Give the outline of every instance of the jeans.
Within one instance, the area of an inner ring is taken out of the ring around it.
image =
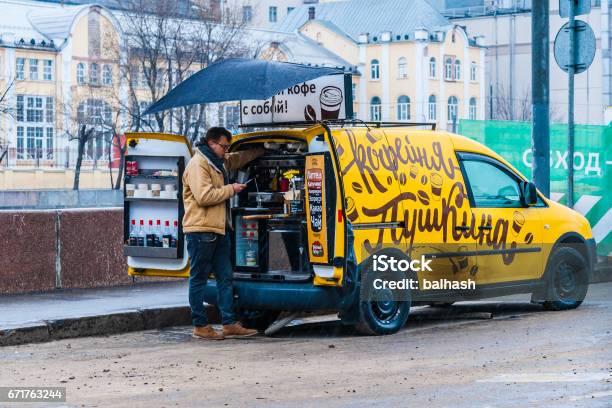
[[[189,299],[193,326],[206,326],[208,322],[204,307],[204,293],[209,274],[213,271],[217,282],[217,291],[218,307],[220,311],[223,325],[234,324],[236,319],[233,307],[233,279],[231,262],[230,241],[228,236],[210,232],[186,233],[187,247],[190,258]]]

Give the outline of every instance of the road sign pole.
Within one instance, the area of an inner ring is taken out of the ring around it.
[[[532,9],[532,93],[533,97],[532,110],[533,123],[532,128],[532,139],[533,161],[532,167],[533,181],[537,187],[546,197],[550,197],[550,146],[549,123],[549,0],[533,0]]]
[[[569,0],[569,47],[569,54],[570,54],[568,70],[568,156],[568,180],[567,203],[568,207],[572,208],[574,204],[574,117],[574,79],[576,63],[575,52],[576,46],[575,35],[576,31],[575,20],[575,5],[574,0]]]

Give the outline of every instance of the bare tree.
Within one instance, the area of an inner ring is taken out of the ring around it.
[[[7,84],[6,89],[1,92],[0,97],[0,118],[6,115],[12,115],[12,110],[9,104],[8,99],[8,94],[10,90],[14,84],[14,81],[12,81]],[[9,150],[9,141],[4,135],[0,135],[0,165],[7,158]]]
[[[79,190],[80,175],[84,152],[86,146],[93,137],[94,135],[94,128],[90,127],[89,129],[85,124],[79,126],[79,129],[76,135],[68,137],[70,141],[77,140],[78,148],[77,158],[73,186],[73,190]]]
[[[133,130],[154,130],[162,132],[169,128],[194,139],[198,137],[206,122],[206,109],[204,105],[186,107],[157,113],[151,118],[144,118],[141,113],[145,107],[158,100],[176,85],[198,70],[224,58],[251,55],[249,47],[244,40],[244,24],[241,13],[241,7],[235,6],[222,11],[195,2],[191,3],[187,14],[183,9],[185,2],[178,0],[126,0],[124,4],[125,10],[120,18],[125,38],[122,45],[122,56],[121,75],[127,86],[128,98],[122,98],[121,105],[131,119]]]
[[[528,122],[532,120],[532,100],[529,88],[526,88],[514,98],[511,98],[504,86],[501,83],[497,88],[497,96],[493,98],[493,118],[498,120],[521,121]],[[561,120],[561,115],[556,105],[550,104],[550,118],[551,122],[556,122]]]

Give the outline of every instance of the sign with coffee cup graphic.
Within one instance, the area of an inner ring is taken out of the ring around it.
[[[322,77],[296,85],[280,92],[268,100],[243,100],[240,105],[241,119],[242,124],[273,123],[332,120],[351,118],[352,107],[349,101],[345,83],[352,83],[345,80],[345,75],[339,74]]]

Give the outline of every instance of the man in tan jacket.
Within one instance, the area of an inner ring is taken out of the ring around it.
[[[189,298],[194,329],[193,336],[197,338],[220,340],[224,338],[254,336],[258,331],[244,328],[237,322],[233,306],[233,281],[231,261],[231,248],[229,236],[229,199],[246,188],[245,184],[229,184],[227,170],[239,169],[264,153],[265,149],[256,149],[234,153],[228,153],[232,134],[227,129],[220,127],[212,127],[197,145],[196,152],[186,167],[183,177],[183,197],[185,212],[183,219],[183,229],[186,235],[187,245],[190,261]],[[223,333],[217,333],[208,322],[205,314],[203,293],[211,270],[215,275],[218,293],[218,306],[222,316]]]

